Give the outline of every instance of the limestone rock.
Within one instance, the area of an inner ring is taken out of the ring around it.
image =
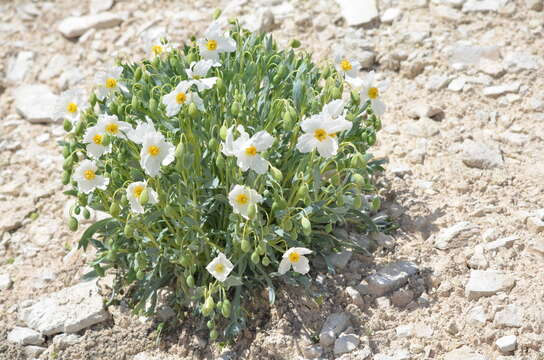
[[[499,349],[501,352],[506,354],[511,352],[515,350],[517,345],[517,337],[514,335],[509,335],[500,338],[496,340],[496,344]]]
[[[417,119],[422,118],[441,118],[445,115],[443,111],[439,106],[430,105],[424,102],[417,102],[411,105],[406,114],[411,118]]]
[[[544,7],[544,1],[542,0],[525,0],[526,5],[530,10],[537,11],[542,11]]]
[[[503,162],[502,155],[499,149],[480,142],[475,142],[471,140],[466,140],[463,144],[463,149],[462,160],[465,166],[482,169],[489,169],[502,166]]]
[[[351,352],[356,349],[360,342],[359,337],[354,334],[341,334],[336,340],[334,344],[334,354],[337,355],[345,353]]]
[[[374,274],[367,277],[368,286],[368,290],[370,294],[378,297],[396,289],[403,285],[408,281],[409,277],[414,275],[418,272],[418,268],[413,262],[403,261],[392,263],[385,266],[379,270]]]
[[[423,138],[429,138],[437,135],[440,131],[439,127],[436,122],[428,118],[421,118],[420,120],[413,122],[406,123],[403,127],[404,132],[411,136]]]
[[[475,225],[467,221],[463,221],[456,224],[448,228],[441,230],[438,234],[431,236],[431,240],[434,242],[434,246],[439,249],[443,250],[460,247],[467,243],[469,239],[477,235],[478,229]]]
[[[323,349],[320,345],[314,344],[315,345],[310,345],[303,348],[302,350],[303,356],[307,359],[313,359],[320,358],[323,353]]]
[[[523,52],[513,52],[506,55],[505,61],[506,65],[514,71],[517,72],[525,70],[534,70],[538,69],[540,62],[538,57],[534,55]]]
[[[527,220],[527,226],[529,231],[533,233],[537,234],[544,231],[544,220],[538,217],[529,217]]]
[[[345,20],[348,26],[357,26],[364,25],[370,23],[378,18],[378,13],[376,0],[368,0],[364,1],[356,0],[336,0],[336,1],[340,7],[341,13]]]
[[[91,14],[95,14],[101,12],[106,11],[112,8],[114,4],[114,0],[91,0],[89,6],[89,11]]]
[[[448,76],[444,75],[432,75],[428,80],[425,86],[428,90],[432,91],[439,90],[446,88],[448,85],[450,80]]]
[[[350,318],[348,313],[342,312],[344,313],[336,313],[329,315],[324,324],[319,335],[320,339],[321,346],[326,347],[330,346],[334,343],[337,336],[350,325]]]
[[[81,339],[81,336],[74,334],[58,334],[60,335],[56,335],[53,339],[53,343],[56,349],[61,350],[63,350],[78,343]]]
[[[10,289],[13,283],[13,282],[9,274],[0,274],[0,290],[2,290],[2,291]]]
[[[462,12],[497,12],[503,9],[510,0],[469,0],[463,5]]]
[[[492,86],[484,88],[483,93],[484,95],[488,97],[495,98],[506,94],[513,93],[518,93],[521,86],[522,85],[518,82],[512,82],[514,83],[509,83],[501,85],[496,86]]]
[[[444,360],[490,360],[485,356],[477,353],[473,350],[466,346],[464,346],[460,348],[452,351],[444,355]]]
[[[67,38],[75,38],[80,36],[90,29],[97,29],[95,30],[110,28],[118,25],[125,19],[119,14],[105,12],[103,13],[78,17],[69,17],[61,21],[58,26],[58,30]]]
[[[380,19],[382,23],[389,24],[393,23],[396,20],[400,18],[402,14],[400,9],[398,8],[388,8],[383,14]]]
[[[455,92],[459,92],[463,90],[466,83],[466,80],[463,78],[456,78],[451,81],[448,86],[448,89]]]
[[[523,324],[521,310],[515,305],[511,304],[506,306],[503,310],[499,311],[495,314],[494,321],[495,326],[500,327],[522,327]]]
[[[488,316],[483,307],[484,306],[476,306],[469,311],[467,315],[468,315],[468,322],[473,325],[482,325],[486,323],[488,319]]]
[[[499,61],[501,57],[500,52],[500,48],[497,46],[487,46],[473,45],[472,43],[464,41],[460,41],[451,46],[447,51],[449,60],[452,65],[458,64],[471,65],[477,65],[481,61],[485,59],[495,61]]]
[[[7,341],[21,345],[38,345],[43,344],[45,340],[42,335],[38,332],[29,328],[21,327],[16,327],[8,333],[7,337]]]
[[[34,58],[34,52],[28,51],[20,51],[16,57],[12,59],[8,65],[6,76],[6,80],[13,82],[21,82],[25,77],[31,68],[33,64]]]
[[[515,279],[510,275],[499,271],[489,270],[471,270],[470,277],[465,289],[465,295],[470,299],[477,299],[486,296],[491,296],[501,291],[508,291],[515,285]]]
[[[75,333],[108,319],[109,315],[104,308],[102,296],[98,293],[99,291],[96,281],[87,281],[46,296],[39,299],[33,304],[27,307],[21,308],[18,315],[19,319],[28,326],[48,336],[62,332],[67,333]]]
[[[340,252],[328,255],[327,260],[337,269],[344,269],[347,265],[352,256],[352,251],[350,250],[344,250]]]
[[[31,345],[29,346],[25,346],[24,348],[24,352],[28,359],[34,359],[40,356],[46,349],[46,347]]]
[[[23,85],[16,88],[13,92],[15,100],[15,107],[18,112],[31,123],[54,122],[55,104],[56,106],[57,96],[53,94],[49,87],[39,84],[41,85]]]

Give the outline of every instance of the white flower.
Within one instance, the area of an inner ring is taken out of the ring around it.
[[[240,185],[235,185],[231,191],[228,196],[229,202],[233,208],[234,212],[239,214],[248,220],[248,215],[250,207],[257,203],[262,203],[264,199],[254,190],[248,187]]]
[[[172,51],[176,46],[174,44],[166,43],[163,42],[161,37],[157,37],[157,38],[147,42],[147,45],[145,50],[147,54],[148,50],[150,52],[152,56],[161,56],[168,52]]]
[[[121,121],[119,121],[117,115],[100,114],[98,118],[97,126],[100,130],[102,132],[109,135],[117,137],[124,137],[128,131],[132,129],[131,124]]]
[[[370,99],[371,106],[375,114],[379,116],[383,115],[385,111],[386,107],[385,103],[381,101],[382,92],[386,90],[388,86],[387,82],[384,81],[378,82],[375,79],[375,75],[374,70],[366,75],[363,79],[353,78],[347,80],[352,86],[360,91],[361,101],[365,102]]]
[[[126,87],[119,81],[123,68],[120,66],[114,66],[104,71],[100,71],[96,74],[95,78],[97,85],[97,91],[96,95],[98,99],[102,101],[106,96],[119,89],[127,91]]]
[[[218,280],[224,282],[227,278],[231,271],[233,270],[234,266],[226,257],[223,253],[219,253],[219,255],[215,258],[208,264],[206,268],[208,272]]]
[[[294,271],[303,274],[307,274],[310,268],[308,259],[304,256],[313,252],[306,248],[299,247],[295,247],[291,248],[285,252],[281,261],[279,265],[278,272],[283,275],[292,267]]]
[[[162,102],[166,105],[166,115],[170,117],[178,114],[182,106],[182,105],[194,103],[199,110],[203,111],[204,109],[202,100],[197,93],[189,91],[193,81],[181,81],[176,87],[173,91],[168,94],[163,96]]]
[[[360,62],[356,60],[352,60],[345,56],[337,55],[336,54],[334,63],[336,70],[348,77],[356,77],[360,66]]]
[[[201,61],[191,63],[189,68],[186,69],[187,77],[192,80],[192,83],[196,85],[199,91],[207,90],[213,87],[217,81],[217,77],[212,77],[206,78],[207,74],[211,67],[221,66],[221,64],[216,62],[212,60],[199,60]]]
[[[109,179],[102,176],[96,174],[97,169],[97,165],[92,161],[87,159],[80,162],[78,166],[74,171],[73,179],[77,182],[79,191],[80,191],[86,194],[89,193],[95,189],[105,190],[109,182]]]
[[[219,54],[225,52],[232,52],[236,50],[236,42],[229,36],[224,34],[221,30],[221,24],[218,20],[212,23],[204,34],[204,38],[197,41],[200,51],[200,55],[205,59],[209,59],[217,61],[219,58]]]
[[[157,132],[154,125],[150,118],[146,116],[146,122],[137,121],[137,125],[135,129],[130,129],[127,135],[130,140],[138,144],[142,144],[144,139],[148,134]]]
[[[333,119],[337,118],[337,117],[341,116],[344,109],[345,103],[345,101],[341,99],[337,99],[325,104],[321,112],[321,114],[329,117]]]
[[[305,153],[312,152],[316,147],[321,157],[327,158],[336,155],[338,150],[338,143],[336,137],[337,132],[351,129],[352,123],[341,117],[333,119],[326,113],[320,113],[302,121],[301,126],[302,130],[306,133],[299,137],[296,147],[300,152]]]
[[[74,124],[78,121],[82,110],[85,103],[85,94],[83,90],[78,88],[74,88],[63,92],[59,97],[56,103],[55,110],[55,118],[60,119],[66,119],[70,120]]]
[[[111,151],[111,146],[107,146],[103,145],[104,138],[105,134],[105,129],[101,126],[96,125],[87,129],[83,137],[83,142],[88,144],[86,148],[88,154],[97,159],[101,157],[102,155]]]
[[[175,149],[173,145],[165,140],[162,134],[158,132],[156,132],[146,135],[142,143],[142,148],[140,154],[140,165],[149,176],[154,177],[159,174],[161,165],[166,166],[174,160],[174,153]]]
[[[228,156],[236,156],[237,160],[237,165],[244,171],[251,169],[260,174],[264,174],[268,169],[268,162],[257,153],[267,150],[271,146],[275,139],[266,131],[260,131],[251,137],[246,133],[243,126],[238,126],[237,129],[241,135],[234,141],[233,126],[227,130],[227,136],[224,143],[222,143],[222,152]]]
[[[140,201],[140,197],[143,191],[147,188],[148,193],[149,197],[148,204],[156,204],[158,201],[158,196],[156,192],[152,189],[148,187],[146,182],[133,182],[128,186],[126,190],[127,198],[130,204],[132,212],[140,214],[144,213],[144,209]]]

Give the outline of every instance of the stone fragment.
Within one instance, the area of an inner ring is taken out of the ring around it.
[[[81,339],[81,336],[74,334],[58,334],[60,335],[56,335],[53,339],[53,344],[57,350],[63,350],[78,343]]]
[[[530,108],[535,111],[544,111],[544,99],[543,97],[535,96],[531,98],[530,97],[529,102]]]
[[[320,345],[316,344],[312,345],[310,345],[303,348],[302,350],[303,356],[307,359],[313,359],[320,358],[323,353],[323,349]]]
[[[16,83],[23,81],[25,77],[29,71],[32,67],[34,59],[34,52],[28,51],[20,51],[16,57],[12,59],[8,65],[6,76],[6,80]]]
[[[359,62],[362,69],[368,69],[372,68],[375,62],[375,60],[376,54],[372,51],[367,51],[365,50],[360,53],[358,57]]]
[[[47,348],[46,347],[31,345],[24,347],[24,352],[27,357],[27,358],[32,359],[38,358]]]
[[[397,176],[402,178],[407,175],[409,175],[412,173],[411,169],[407,164],[401,163],[393,163],[388,166],[390,172]]]
[[[38,332],[32,329],[23,327],[16,327],[8,333],[7,337],[7,341],[21,345],[38,345],[43,344],[45,340],[42,335]]]
[[[335,268],[340,269],[344,269],[347,265],[353,254],[351,250],[344,250],[340,252],[328,255],[327,259]]]
[[[393,22],[401,17],[401,10],[398,8],[388,8],[383,14],[380,19],[382,23],[389,24],[393,23]]]
[[[460,11],[454,9],[448,6],[440,5],[432,8],[432,13],[439,18],[454,22],[458,22],[461,20],[463,16]]]
[[[528,218],[527,219],[527,227],[529,231],[535,234],[536,234],[540,233],[544,231],[544,222],[541,218],[535,217],[530,217]]]
[[[500,77],[500,76],[504,75],[505,71],[504,65],[500,62],[492,60],[484,59],[482,59],[479,63],[478,67],[480,71],[484,73],[492,76],[496,78]]]
[[[444,116],[444,112],[440,107],[431,105],[425,102],[417,102],[413,104],[408,108],[407,115],[411,118],[415,119],[424,118],[441,118]]]
[[[539,58],[536,56],[528,53],[522,52],[513,52],[506,55],[505,62],[506,66],[516,72],[527,70],[535,70],[539,68],[540,62]]]
[[[47,65],[39,74],[39,80],[43,82],[48,80],[61,74],[66,68],[69,62],[68,58],[62,54],[56,54],[48,60]]]
[[[490,360],[485,356],[477,353],[469,347],[465,346],[447,353],[444,357],[444,360]]]
[[[539,255],[544,256],[544,237],[540,237],[542,238],[536,238],[529,242],[529,251],[535,254]]]
[[[397,337],[404,338],[410,337],[413,336],[414,330],[413,324],[409,324],[405,325],[401,325],[396,328],[396,333]]]
[[[378,17],[378,13],[376,0],[358,1],[360,0],[336,0],[336,1],[340,7],[341,13],[345,20],[348,26],[358,26],[368,24],[377,19]]]
[[[462,9],[464,13],[465,12],[497,12],[503,9],[510,0],[467,0]]]
[[[542,11],[544,7],[544,1],[542,0],[525,0],[525,3],[527,7],[531,10],[536,11]]]
[[[431,0],[432,3],[440,5],[444,5],[449,6],[455,8],[461,8],[464,3],[467,0]]]
[[[113,13],[103,12],[104,13],[78,17],[69,17],[61,21],[58,25],[58,29],[66,38],[75,38],[80,36],[90,29],[96,29],[96,30],[109,28],[119,25],[124,19],[122,15]]]
[[[429,326],[425,324],[421,323],[416,323],[418,324],[414,324],[414,333],[416,337],[423,338],[431,338],[434,332],[432,328]]]
[[[472,141],[473,140],[466,140],[463,144],[463,148],[462,161],[466,166],[481,169],[489,169],[503,166],[503,161],[501,151],[497,147],[493,147],[484,143]]]
[[[103,298],[99,293],[99,289],[95,281],[87,281],[61,290],[55,293],[47,295],[39,299],[32,305],[19,309],[18,317],[23,323],[47,336],[56,334],[61,332],[68,333],[76,333],[95,324],[105,321],[110,317],[104,308],[103,303]]]
[[[444,250],[448,249],[455,248],[465,245],[469,240],[477,235],[478,231],[477,226],[467,221],[463,221],[445,229],[443,229],[437,234],[431,236],[431,240],[434,242],[434,246],[440,250]]]
[[[490,251],[495,250],[501,248],[508,248],[512,247],[513,243],[520,239],[516,236],[508,236],[485,244],[485,249]]]
[[[0,274],[0,290],[2,290],[2,291],[10,289],[13,283],[13,282],[9,274]]]
[[[478,65],[480,61],[486,59],[488,60],[499,61],[501,57],[500,52],[500,48],[497,46],[487,46],[473,45],[472,43],[464,41],[460,41],[451,46],[447,51],[449,62],[453,65],[457,64],[470,65]]]
[[[89,4],[89,12],[92,14],[97,14],[97,13],[106,11],[112,8],[114,4],[114,0],[91,0]]]
[[[494,319],[494,323],[496,327],[518,327],[516,328],[522,327],[523,324],[522,319],[522,315],[520,309],[515,304],[511,304],[506,306],[503,310],[496,312]]]
[[[364,306],[364,301],[359,291],[356,289],[350,286],[348,286],[345,290],[346,293],[351,299],[354,304],[360,307]]]
[[[54,121],[55,107],[57,99],[57,96],[53,94],[49,87],[39,84],[41,85],[22,85],[14,89],[13,93],[15,100],[15,107],[18,112],[31,123],[52,122]]]
[[[428,118],[422,118],[417,121],[406,123],[403,127],[404,132],[411,136],[423,138],[429,138],[437,135],[440,131],[439,127],[436,122]]]
[[[483,307],[484,306],[476,306],[470,310],[467,315],[468,317],[468,322],[473,325],[481,325],[486,323],[488,319],[488,316]]]
[[[347,353],[338,357],[335,357],[335,360],[355,360],[353,359],[362,360],[366,360],[364,359],[370,360],[371,358],[372,352],[369,347],[365,347],[362,349],[360,349],[350,353]],[[324,359],[319,359],[322,360]]]
[[[409,277],[415,275],[419,270],[413,262],[404,261],[394,262],[383,267],[374,274],[367,277],[368,289],[370,294],[379,297],[386,293],[394,290],[405,284],[408,281]]]
[[[321,347],[328,347],[332,345],[339,334],[349,326],[350,322],[350,318],[348,313],[343,312],[341,313],[336,313],[329,315],[324,324],[319,335]]]
[[[451,81],[448,86],[448,89],[455,92],[459,92],[462,91],[466,83],[466,80],[463,78],[456,78]]]
[[[354,334],[342,334],[335,340],[334,347],[334,355],[338,355],[346,353],[351,352],[356,349],[360,342],[359,337]]]
[[[486,97],[496,98],[503,95],[511,93],[518,93],[521,86],[522,85],[518,82],[512,82],[514,83],[509,83],[501,85],[496,86],[492,86],[484,88],[483,93]]]
[[[515,279],[510,275],[499,271],[489,270],[471,270],[469,281],[468,281],[465,288],[465,295],[470,299],[477,299],[481,297],[490,296],[494,295],[502,291],[508,291],[515,285]]]
[[[517,343],[517,337],[514,335],[508,335],[497,339],[495,343],[499,349],[502,353],[507,354],[514,351],[516,349]]]
[[[414,296],[414,295],[413,291],[405,289],[400,289],[396,291],[391,295],[391,301],[395,306],[399,307],[403,307],[407,305],[413,300]]]
[[[486,269],[489,265],[484,253],[484,247],[480,244],[475,246],[473,255],[470,258],[467,262],[470,268],[475,269]]]
[[[425,86],[428,90],[433,91],[440,90],[446,88],[448,85],[450,80],[448,76],[444,75],[433,75],[431,76],[430,76]]]

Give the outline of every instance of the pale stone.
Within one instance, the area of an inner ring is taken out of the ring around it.
[[[430,105],[425,102],[417,102],[410,105],[407,111],[407,115],[411,118],[417,119],[422,118],[432,118],[436,117],[438,118],[443,117],[444,113],[442,109],[438,106]]]
[[[451,81],[448,86],[448,89],[455,92],[459,92],[462,91],[466,83],[466,80],[463,78],[456,78]]]
[[[425,86],[427,89],[432,91],[439,90],[446,88],[448,85],[450,80],[448,76],[444,75],[432,75],[428,80]]]
[[[28,359],[34,359],[40,356],[47,348],[46,347],[31,345],[29,346],[25,346],[23,350]]]
[[[484,73],[492,76],[497,78],[501,76],[505,73],[505,69],[503,64],[500,62],[492,60],[484,59],[480,61],[478,66],[480,71]]]
[[[356,289],[350,286],[348,286],[345,290],[346,293],[351,299],[354,304],[360,307],[364,306],[364,301],[359,291]]]
[[[43,344],[45,340],[42,335],[38,332],[32,329],[23,327],[16,327],[8,333],[7,337],[7,341],[21,345],[38,345]]]
[[[21,82],[25,77],[31,68],[33,64],[34,56],[34,52],[28,51],[20,51],[16,57],[12,59],[8,65],[6,76],[6,80],[13,82]]]
[[[544,1],[542,0],[525,0],[526,5],[530,10],[537,11],[542,11],[544,7]]]
[[[351,250],[344,250],[340,252],[328,255],[327,259],[335,268],[340,269],[344,269],[347,265],[353,254]]]
[[[368,289],[370,294],[379,297],[386,293],[394,290],[405,284],[408,281],[409,277],[415,275],[419,270],[413,262],[403,261],[392,263],[385,266],[379,270],[374,274],[367,277]]]
[[[456,8],[461,8],[464,3],[467,0],[432,0],[432,3],[436,4],[445,5]]]
[[[463,346],[463,347],[452,351],[445,354],[444,359],[445,360],[490,360],[485,356],[477,353],[473,350],[467,346]]]
[[[535,254],[539,255],[544,256],[544,238],[536,238],[532,240],[529,245],[529,251]]]
[[[401,325],[396,328],[396,333],[397,337],[404,338],[410,337],[413,335],[414,331],[414,329],[413,324],[408,324],[406,325]]]
[[[378,12],[377,7],[376,0],[367,0],[363,1],[355,0],[336,0],[336,1],[340,7],[341,13],[345,20],[348,26],[357,26],[364,25],[370,23],[378,18]]]
[[[114,0],[91,0],[89,6],[89,11],[91,14],[95,14],[101,12],[106,11],[112,8],[114,4]]]
[[[512,247],[513,243],[520,239],[516,236],[508,236],[485,244],[485,249],[488,250],[495,250],[501,248],[508,248]]]
[[[316,344],[312,345],[310,345],[303,348],[302,350],[303,356],[307,359],[313,359],[320,358],[323,353],[323,349],[320,345]]]
[[[513,52],[506,55],[505,61],[506,65],[516,71],[531,70],[535,70],[539,68],[540,62],[539,58],[537,56],[523,52]]]
[[[468,322],[473,325],[482,325],[486,323],[488,319],[488,316],[483,307],[484,306],[476,306],[469,311],[467,315],[468,315]]]
[[[489,169],[502,166],[503,162],[502,155],[499,149],[480,142],[476,142],[471,140],[466,140],[463,144],[463,149],[462,160],[465,166],[482,169]]]
[[[510,0],[468,0],[463,6],[463,12],[497,12],[503,9]]]
[[[13,93],[15,100],[15,106],[17,111],[25,118],[32,123],[50,122],[54,122],[55,107],[57,99],[57,96],[53,94],[49,87],[45,85],[23,85],[14,89]]]
[[[497,339],[495,343],[501,352],[506,353],[504,354],[509,353],[515,350],[517,345],[517,337],[514,335],[508,335]]]
[[[39,81],[46,81],[61,74],[62,72],[67,66],[69,62],[68,58],[62,54],[55,54],[52,58],[48,59],[47,66],[39,74]]]
[[[56,349],[63,350],[78,343],[81,339],[81,336],[74,334],[58,334],[60,335],[56,335],[53,339],[53,345],[54,345]]]
[[[485,59],[495,61],[499,61],[501,57],[500,52],[500,48],[497,46],[487,46],[473,45],[471,42],[461,41],[456,43],[447,50],[449,60],[451,64],[477,65],[481,61]]]
[[[2,291],[10,289],[13,283],[13,282],[9,274],[0,274],[0,290],[2,290]]]
[[[374,65],[375,61],[376,54],[372,51],[363,51],[358,55],[358,59],[360,63],[361,68],[364,69],[369,69]]]
[[[388,166],[389,171],[395,175],[402,178],[406,175],[410,175],[412,173],[411,169],[408,165],[401,163],[393,163]]]
[[[110,28],[116,26],[121,23],[124,19],[120,14],[110,13],[105,12],[99,14],[77,17],[69,17],[61,21],[58,26],[58,30],[67,38],[74,38],[82,35],[90,29],[97,29],[95,30]]]
[[[425,324],[421,323],[416,323],[418,324],[414,324],[414,333],[416,337],[423,338],[430,338],[432,337],[434,332],[432,328],[429,326]]]
[[[28,307],[21,308],[18,315],[20,320],[28,326],[48,336],[61,332],[70,333],[75,333],[81,330],[96,324],[107,320],[109,315],[104,308],[103,304],[103,300],[95,281],[87,281],[45,296],[39,299],[35,303]]]
[[[516,305],[512,304],[506,306],[503,310],[499,311],[495,314],[494,320],[494,324],[498,327],[522,327],[523,324],[521,310]]]
[[[334,354],[337,355],[345,353],[351,352],[356,349],[360,342],[360,340],[358,336],[354,334],[342,334],[335,340],[334,347]]]
[[[467,262],[470,268],[475,269],[486,269],[489,265],[484,253],[484,247],[481,245],[476,245],[474,249],[474,253],[473,254]]]
[[[455,248],[465,245],[471,238],[475,237],[478,233],[478,228],[473,224],[467,221],[463,221],[445,229],[442,229],[437,235],[432,235],[430,239],[434,242],[434,246],[440,250],[444,250],[448,249]]]
[[[481,297],[490,296],[494,295],[502,291],[508,291],[515,285],[515,279],[510,275],[499,271],[489,270],[471,270],[469,281],[468,281],[465,288],[465,295],[470,299],[477,299]]]
[[[544,220],[541,219],[537,217],[529,217],[527,220],[527,226],[529,231],[533,233],[537,234],[544,231]]]
[[[409,135],[416,137],[425,138],[429,138],[437,135],[440,131],[439,127],[436,122],[428,118],[422,118],[417,121],[406,123],[403,127],[404,132]]]
[[[513,93],[518,93],[521,86],[522,85],[518,82],[512,82],[514,83],[509,83],[501,85],[496,86],[492,86],[484,88],[483,93],[484,95],[488,97],[495,98],[506,94]]]
[[[333,345],[336,338],[339,334],[349,326],[350,322],[350,318],[348,313],[342,312],[344,313],[337,313],[329,315],[324,324],[319,335],[320,341],[321,346],[326,347]]]
[[[448,6],[438,5],[440,6],[433,7],[432,10],[433,15],[443,19],[455,22],[459,22],[462,18],[463,16],[460,11],[454,9]]]
[[[383,14],[380,19],[382,23],[390,24],[401,17],[401,10],[398,8],[388,8]]]

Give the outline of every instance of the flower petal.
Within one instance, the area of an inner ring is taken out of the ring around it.
[[[292,262],[293,269],[294,271],[299,273],[301,274],[305,274],[309,272],[310,268],[309,264],[309,260],[305,257],[301,256],[297,262],[293,263]]]
[[[321,141],[317,141],[317,149],[321,157],[328,158],[337,154],[338,146],[337,140],[331,137],[327,137],[325,140]]]
[[[283,258],[280,263],[278,269],[278,273],[282,274],[282,275],[286,273],[290,268],[291,267],[291,263],[288,258]]]

